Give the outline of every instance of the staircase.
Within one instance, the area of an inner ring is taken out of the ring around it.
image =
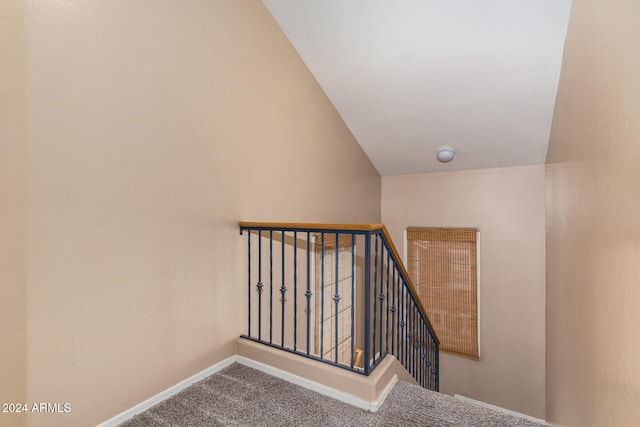
[[[242,338],[276,349],[367,376],[371,375],[387,355],[393,355],[420,386],[435,391],[439,390],[439,342],[398,253],[383,224],[354,224],[350,225],[240,222],[240,234],[246,236],[247,263],[246,278],[246,332]]]
[[[349,225],[254,223],[242,222],[239,229],[247,242],[246,297],[246,333],[238,339],[236,355],[223,362],[208,376],[198,382],[187,380],[190,385],[154,406],[143,403],[144,411],[135,410],[122,427],[177,425],[288,425],[331,426],[356,425],[495,426],[540,427],[548,424],[495,411],[435,392],[439,386],[438,368],[439,342],[384,225]]]
[[[396,425],[442,427],[446,426],[543,427],[547,424],[498,412],[478,406],[404,382],[398,382],[378,412],[367,412],[243,365],[236,363],[195,384],[148,410],[125,422],[121,427],[174,426],[380,426]]]

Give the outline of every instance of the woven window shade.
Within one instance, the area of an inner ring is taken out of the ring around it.
[[[407,229],[407,267],[423,305],[441,342],[441,351],[474,359],[479,359],[478,340],[477,269],[476,229],[432,228],[411,227]]]

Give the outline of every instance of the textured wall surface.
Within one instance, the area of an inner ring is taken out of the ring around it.
[[[545,419],[545,324],[544,193],[544,165],[430,174],[383,177],[382,204],[382,217],[398,248],[402,248],[403,232],[408,226],[459,227],[474,227],[480,230],[480,280],[481,292],[480,345],[480,361],[475,361],[445,354],[441,356],[441,391],[448,394],[458,394],[540,418]]]
[[[27,189],[27,155],[25,45],[26,41],[25,26],[26,7],[21,0],[8,0],[1,3],[0,11],[0,236],[0,403],[26,403],[27,315],[26,305],[27,291],[27,249],[26,245]],[[0,426],[16,426],[25,425],[26,415],[0,412]]]
[[[640,421],[640,216],[640,28],[640,4],[634,0],[574,0],[569,27],[547,161],[547,401],[549,421],[565,426],[637,426]]]
[[[69,414],[31,414],[30,426],[89,425],[99,423],[235,353],[235,340],[245,328],[244,240],[238,235],[238,220],[345,222],[380,222],[380,177],[263,4],[259,0],[115,1],[67,2],[29,1],[27,65],[29,145],[28,283],[28,401],[71,403]]]

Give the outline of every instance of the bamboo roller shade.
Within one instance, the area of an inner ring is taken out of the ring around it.
[[[441,342],[441,351],[475,359],[479,359],[478,342],[477,267],[476,242],[477,229],[433,228],[409,227],[407,231],[407,257],[408,271],[415,284],[418,295],[426,311]]]

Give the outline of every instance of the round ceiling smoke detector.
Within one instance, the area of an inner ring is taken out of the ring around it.
[[[447,163],[453,160],[455,156],[455,151],[450,147],[443,147],[438,150],[437,154],[437,158],[440,162],[445,163]]]

